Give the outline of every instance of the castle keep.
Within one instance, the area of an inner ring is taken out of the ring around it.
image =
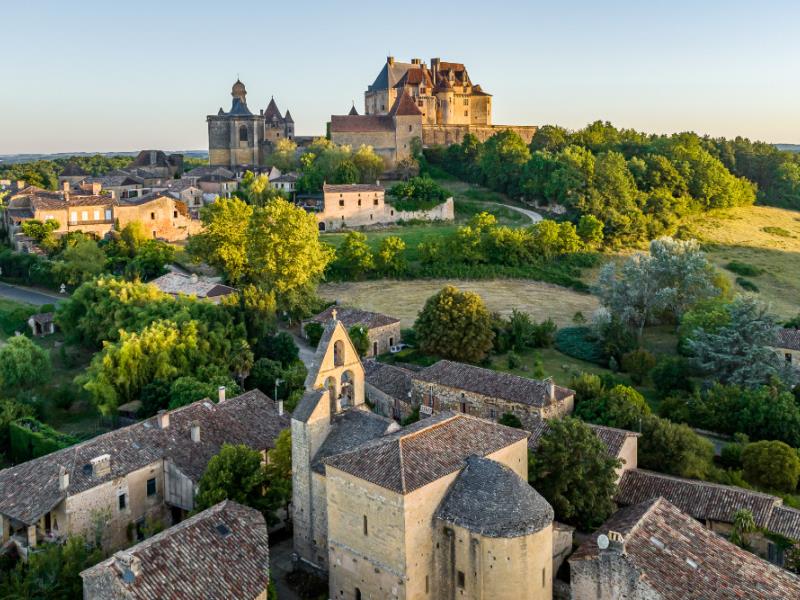
[[[217,114],[207,116],[209,144],[209,161],[211,166],[229,167],[238,170],[265,165],[265,160],[280,139],[294,139],[294,122],[288,110],[282,116],[273,97],[265,109],[254,115],[247,106],[246,97],[247,93],[243,83],[237,79],[231,90],[232,102],[231,109],[226,113],[221,107]]]

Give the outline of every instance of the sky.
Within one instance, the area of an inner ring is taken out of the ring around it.
[[[230,107],[230,88],[238,75],[246,85],[248,106],[256,113],[273,95],[281,110],[291,109],[298,135],[322,135],[331,114],[346,114],[353,102],[363,111],[363,94],[390,54],[403,62],[417,56],[429,64],[431,56],[466,64],[472,81],[493,94],[493,121],[498,124],[558,124],[575,130],[597,119],[654,133],[686,131],[729,137],[740,135],[769,142],[800,143],[800,3],[795,0],[548,1],[514,0],[408,3],[295,0],[291,2],[137,0],[133,2],[81,0],[77,2],[28,0],[3,3],[0,43],[0,154],[85,151],[182,150],[208,149],[205,116]]]

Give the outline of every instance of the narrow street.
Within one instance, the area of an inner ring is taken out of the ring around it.
[[[0,297],[19,302],[39,306],[47,304],[55,304],[62,301],[67,297],[66,295],[60,296],[54,293],[46,292],[25,287],[8,284],[4,283],[0,283]]]

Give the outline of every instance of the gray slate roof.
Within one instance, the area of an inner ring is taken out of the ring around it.
[[[195,296],[200,299],[217,297],[235,293],[236,289],[205,277],[188,275],[175,272],[169,272],[149,282],[155,286],[162,292],[176,296],[180,294]]]
[[[795,350],[800,350],[800,329],[783,328],[778,330],[777,335],[777,347],[784,349]]]
[[[391,397],[405,403],[411,403],[410,395],[412,388],[411,382],[413,374],[410,370],[397,366],[379,362],[373,359],[363,360],[363,364],[365,371],[365,383],[381,391]]]
[[[278,434],[290,425],[290,416],[286,414],[279,416],[274,402],[258,390],[253,390],[219,404],[202,400],[169,412],[169,426],[165,429],[159,428],[155,417],[118,429],[56,452],[0,471],[0,513],[29,525],[35,523],[68,495],[75,495],[115,479],[160,460],[170,460],[189,478],[196,481],[201,477],[210,459],[217,454],[224,443],[243,444],[259,450],[273,448]],[[105,454],[110,454],[110,473],[98,477],[83,469],[92,459]],[[62,467],[69,476],[68,490],[59,490],[59,472]],[[190,434],[191,425],[200,424],[200,442],[192,442]]]
[[[463,527],[485,537],[517,537],[527,535],[543,529],[553,522],[554,514],[552,507],[538,492],[510,468],[493,460],[473,455],[466,458],[466,466],[454,482],[435,514],[438,519]]]
[[[400,319],[379,313],[362,310],[357,308],[338,306],[334,305],[327,308],[309,319],[309,321],[324,324],[331,320],[333,310],[337,310],[337,319],[342,322],[346,329],[358,324],[363,325],[368,329],[386,326],[392,324],[399,323]]]
[[[527,378],[448,360],[442,360],[415,374],[414,380],[437,384],[455,389],[468,391],[485,396],[538,407],[544,407],[552,403],[547,394],[546,382]],[[555,385],[556,402],[574,395],[574,390]]]
[[[259,511],[226,500],[80,573],[88,596],[95,600],[128,599],[137,600],[202,598],[206,600],[254,599],[267,588],[269,580],[269,553],[267,529],[264,517]],[[140,562],[140,572],[129,582],[125,582],[125,572],[130,570],[125,564],[132,559]]]
[[[312,469],[321,474],[325,473],[324,460],[329,457],[350,451],[364,443],[380,437],[390,431],[396,430],[398,426],[393,420],[360,408],[352,408],[335,416],[331,424],[331,429],[326,439],[320,447],[312,461]]]

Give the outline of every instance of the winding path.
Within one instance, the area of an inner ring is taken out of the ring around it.
[[[505,204],[495,203],[496,205],[516,211],[529,217],[532,223],[537,223],[544,219],[541,214],[529,209],[524,208],[512,205]]]

